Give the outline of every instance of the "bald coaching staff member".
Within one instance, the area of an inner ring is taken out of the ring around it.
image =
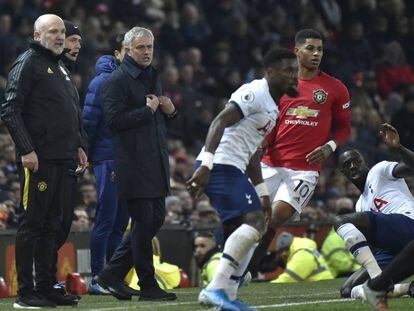
[[[68,167],[75,157],[79,164],[78,171],[84,170],[87,164],[80,112],[77,108],[79,98],[75,88],[70,79],[68,72],[60,58],[64,49],[65,27],[62,18],[52,14],[39,16],[34,25],[34,40],[30,42],[30,48],[19,56],[11,68],[8,78],[5,94],[5,100],[1,106],[1,117],[8,129],[16,146],[17,162],[21,186],[23,190],[21,202],[23,212],[16,235],[16,263],[18,279],[18,295],[14,308],[43,307],[55,307],[51,278],[51,266],[62,209],[66,208],[68,193],[71,189],[68,174]],[[36,290],[33,280],[33,261],[35,265]]]

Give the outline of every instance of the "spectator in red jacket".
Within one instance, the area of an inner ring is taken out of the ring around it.
[[[377,68],[377,76],[379,88],[380,93],[383,98],[387,98],[390,93],[398,86],[405,84],[410,84],[414,83],[414,73],[411,66],[407,63],[404,51],[401,45],[396,41],[391,41],[386,47],[384,52],[383,61]]]

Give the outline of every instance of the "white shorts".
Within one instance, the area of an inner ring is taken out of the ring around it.
[[[289,204],[300,214],[303,208],[306,206],[313,194],[319,179],[319,171],[302,171],[294,170],[282,167],[271,167],[261,162],[262,173],[264,181],[268,188],[271,202],[279,201],[283,201]]]

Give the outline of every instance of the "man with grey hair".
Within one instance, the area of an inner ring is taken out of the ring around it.
[[[140,300],[176,300],[176,294],[168,293],[159,288],[154,276],[152,247],[151,240],[157,233],[165,220],[165,199],[170,189],[170,181],[169,162],[166,141],[166,121],[173,118],[177,115],[177,111],[170,99],[161,95],[162,91],[161,82],[155,69],[151,64],[153,59],[154,45],[154,36],[150,30],[140,27],[134,27],[125,34],[124,42],[126,54],[121,64],[109,77],[102,86],[103,107],[109,130],[112,132],[114,140],[114,155],[119,199],[125,199],[132,221],[131,231],[124,239],[97,279],[99,285],[108,290],[118,299],[131,300],[131,295],[127,291],[122,281],[133,265],[139,277],[140,295]]]
[[[17,163],[22,192],[21,205],[23,209],[16,235],[16,263],[18,283],[18,296],[14,308],[56,307],[56,305],[75,305],[75,301],[65,298],[52,290],[51,276],[53,256],[62,210],[66,209],[71,188],[69,181],[69,165],[75,160],[79,165],[77,171],[84,171],[87,166],[87,157],[85,151],[85,143],[79,110],[76,109],[79,99],[78,94],[60,57],[64,49],[65,29],[63,20],[58,16],[51,14],[39,16],[34,25],[34,40],[30,42],[30,48],[18,57],[10,69],[5,94],[5,100],[1,106],[1,117],[7,127],[16,146]],[[35,288],[33,278],[33,262],[35,266]]]

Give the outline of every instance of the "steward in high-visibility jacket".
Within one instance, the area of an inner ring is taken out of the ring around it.
[[[196,234],[194,241],[194,254],[193,254],[200,271],[199,285],[203,287],[207,286],[211,281],[213,277],[222,254],[218,246],[213,232],[207,231],[203,231]]]
[[[164,262],[161,262],[160,258],[161,254],[161,250],[160,243],[157,237],[154,237],[152,241],[153,255],[153,262],[155,273],[155,278],[159,286],[164,290],[176,288],[181,286],[182,280],[183,275],[181,270],[178,266]],[[134,268],[131,269],[125,278],[125,282],[132,288],[136,290],[140,290],[138,283],[138,277]],[[126,229],[129,230],[129,228]]]
[[[323,256],[317,250],[317,246],[316,242],[310,239],[306,238],[293,237],[292,235],[286,232],[282,232],[279,236],[276,242],[276,250],[278,254],[286,264],[284,272],[277,278],[270,282],[273,283],[311,282],[333,279],[334,278]]]
[[[161,288],[165,290],[180,287],[181,277],[180,269],[178,266],[160,261],[160,257],[156,255],[153,255],[153,262],[155,273],[155,278],[158,284]],[[132,268],[129,272],[125,278],[125,280],[130,287],[136,290],[140,290],[138,283],[138,277],[134,268]]]
[[[217,250],[219,249],[214,249],[207,253],[205,257],[205,262],[201,265],[200,280],[202,283],[203,287],[207,286],[211,281],[213,277],[220,259],[222,254],[223,253]]]
[[[361,268],[361,265],[357,262],[355,258],[348,250],[345,245],[344,241],[336,232],[333,228],[332,228],[322,245],[321,252],[327,262],[333,276],[336,277],[347,276],[351,274]]]

